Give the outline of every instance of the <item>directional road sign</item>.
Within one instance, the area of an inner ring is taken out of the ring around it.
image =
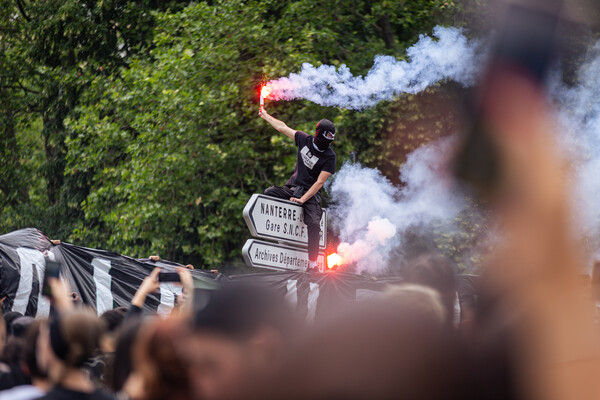
[[[307,244],[307,227],[303,220],[303,209],[301,205],[289,201],[260,194],[253,194],[243,210],[244,218],[251,232],[252,236],[306,246]],[[326,210],[324,210],[320,223],[321,232],[319,244],[320,248],[325,248],[326,242]]]
[[[308,265],[309,260],[307,250],[280,244],[253,239],[248,239],[242,250],[243,257],[248,266],[265,268],[279,270],[304,270]],[[320,271],[325,271],[325,254],[320,251],[317,261],[317,265]]]

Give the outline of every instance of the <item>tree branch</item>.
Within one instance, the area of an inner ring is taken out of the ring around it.
[[[351,14],[360,19],[366,24],[367,22],[367,18],[363,15],[357,12],[354,8],[351,7],[347,9]],[[376,24],[370,23],[369,25],[373,27],[379,34],[382,34],[382,28]]]
[[[380,18],[378,22],[381,26],[380,32],[383,39],[385,43],[386,49],[392,49],[394,42],[394,37],[389,16],[385,15]]]
[[[16,3],[18,8],[20,12],[23,17],[27,22],[31,22],[32,19],[27,15],[24,9],[24,5],[22,0],[17,0]]]
[[[20,81],[16,83],[25,91],[30,92],[28,93],[39,94],[42,92],[32,89],[25,87]]]
[[[20,82],[18,82],[18,86],[12,85],[3,85],[2,88],[7,89],[20,89],[30,93],[37,94],[41,93],[40,92],[35,90],[24,87]]]

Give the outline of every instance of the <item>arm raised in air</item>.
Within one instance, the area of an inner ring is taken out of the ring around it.
[[[293,140],[295,140],[295,134],[296,130],[288,127],[284,122],[277,119],[268,114],[265,109],[261,107],[259,112],[259,116],[269,123],[273,128],[287,136]]]

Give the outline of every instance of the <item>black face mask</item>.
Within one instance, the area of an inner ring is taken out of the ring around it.
[[[333,141],[333,140],[326,139],[325,137],[318,133],[317,133],[314,138],[314,143],[317,147],[318,149],[322,151],[326,150]]]

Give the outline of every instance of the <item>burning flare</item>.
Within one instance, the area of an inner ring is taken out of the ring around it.
[[[270,92],[271,94],[271,88],[265,85],[263,86],[262,87],[260,93],[260,106],[261,108],[264,107],[264,99],[269,96]]]
[[[266,85],[261,88],[261,96],[263,99],[269,96],[270,92],[271,94],[271,89],[267,86]]]
[[[338,253],[333,253],[328,256],[327,257],[327,266],[330,270],[336,266],[341,266],[343,262],[342,258]]]

